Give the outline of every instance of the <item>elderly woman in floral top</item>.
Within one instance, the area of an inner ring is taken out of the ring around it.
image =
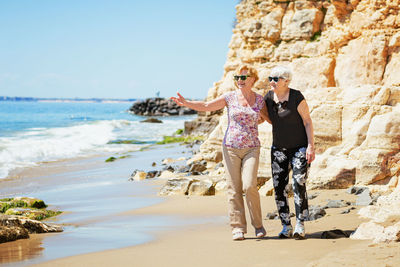
[[[259,194],[257,188],[257,175],[259,162],[260,146],[260,142],[258,138],[258,125],[259,121],[264,120],[270,121],[268,115],[263,97],[252,90],[253,85],[258,79],[257,71],[253,68],[245,65],[240,67],[234,75],[236,90],[224,94],[218,98],[209,102],[197,101],[188,101],[183,96],[178,93],[178,97],[171,97],[179,106],[185,106],[198,111],[214,111],[227,107],[228,117],[228,126],[226,130],[222,146],[226,176],[230,223],[232,230],[233,240],[244,240],[244,235],[247,231],[243,193],[245,194],[252,225],[255,229],[255,234],[257,238],[261,238],[265,236],[266,232],[262,224],[262,219]]]

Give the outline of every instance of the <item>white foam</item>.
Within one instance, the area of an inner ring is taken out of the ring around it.
[[[48,129],[42,128],[37,128],[22,132],[12,137],[4,137],[0,138],[0,178],[6,177],[11,170],[20,167],[32,166],[38,163],[63,159],[79,156],[96,154],[104,152],[111,152],[120,153],[139,150],[144,145],[136,144],[106,144],[113,140],[132,140],[149,141],[149,142],[162,140],[162,136],[166,135],[170,135],[179,128],[183,128],[183,120],[164,120],[164,124],[145,123],[141,123],[137,121],[119,120],[89,122],[87,123],[68,127],[52,128]]]

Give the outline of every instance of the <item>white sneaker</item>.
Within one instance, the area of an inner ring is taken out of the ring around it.
[[[305,233],[304,222],[299,222],[297,223],[296,224],[294,234],[293,233],[294,238],[298,240],[305,239]]]
[[[244,234],[243,232],[239,231],[235,232],[233,234],[233,240],[236,241],[244,240],[245,239]]]
[[[291,225],[283,225],[283,229],[282,230],[279,234],[278,237],[281,238],[290,238],[292,237],[293,229]]]
[[[265,236],[266,235],[266,231],[264,227],[262,225],[260,228],[256,228],[255,231],[256,238],[261,238]]]

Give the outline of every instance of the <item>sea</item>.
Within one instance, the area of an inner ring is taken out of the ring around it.
[[[163,136],[174,134],[177,130],[184,128],[184,120],[191,120],[195,116],[161,117],[162,123],[142,123],[143,117],[134,115],[128,112],[132,102],[103,103],[99,102],[85,102],[79,101],[75,102],[19,101],[0,101],[0,179],[8,176],[15,170],[22,168],[35,166],[42,163],[78,157],[96,155],[108,152],[120,153],[136,151],[163,139]]]

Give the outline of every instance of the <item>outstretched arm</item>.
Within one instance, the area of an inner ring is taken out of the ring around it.
[[[213,100],[208,102],[200,101],[189,101],[184,98],[180,93],[176,93],[178,97],[173,97],[169,98],[171,99],[180,106],[185,106],[191,109],[193,109],[197,111],[213,111],[221,109],[225,107],[226,106],[226,102],[224,97],[222,96]]]

